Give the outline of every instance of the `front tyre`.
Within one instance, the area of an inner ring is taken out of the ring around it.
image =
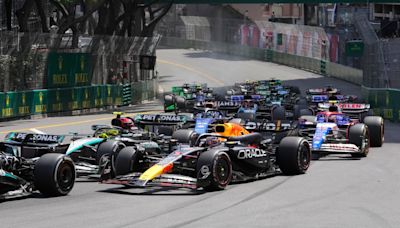
[[[298,137],[289,136],[282,139],[279,145],[279,148],[276,156],[277,158],[277,162],[283,174],[287,175],[291,175],[304,174],[309,167],[311,159],[311,152],[309,144],[304,138]]]
[[[382,117],[378,116],[368,116],[364,118],[364,125],[365,123],[368,127],[369,132],[370,136],[370,143],[371,147],[380,147],[383,145],[384,139],[384,122]]]
[[[206,176],[207,181],[203,180],[197,180],[207,184],[201,186],[207,191],[212,191],[221,190],[225,189],[227,185],[231,182],[232,178],[232,163],[228,154],[222,151],[213,153],[213,151],[208,151],[209,153],[206,152],[201,154],[198,159],[198,163],[196,169],[198,174],[198,178],[202,178],[202,176]]]
[[[364,124],[359,123],[352,126],[350,126],[348,136],[349,143],[356,145],[360,150],[360,153],[355,153],[351,154],[353,158],[354,157],[366,157],[368,154],[370,145],[369,138],[369,128]]]
[[[141,153],[134,147],[125,147],[120,151],[115,160],[115,171],[117,176],[120,175],[125,175],[139,170],[139,160],[141,157]]]
[[[62,154],[52,153],[42,155],[36,163],[34,169],[34,184],[36,188],[43,194],[49,196],[63,196],[68,194],[73,188],[76,176],[75,166],[71,158],[67,157]]]

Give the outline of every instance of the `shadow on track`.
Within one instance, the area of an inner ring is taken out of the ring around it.
[[[111,193],[127,195],[153,195],[166,196],[164,195],[173,196],[182,196],[186,195],[190,196],[197,195],[201,195],[205,193],[205,191],[197,190],[184,189],[174,188],[163,187],[161,188],[138,188],[122,187],[119,187],[115,188],[111,188],[103,190],[99,190],[98,192],[105,193]]]

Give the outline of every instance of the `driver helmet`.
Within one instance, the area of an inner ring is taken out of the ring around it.
[[[243,107],[248,108],[252,107],[253,103],[252,100],[244,100],[243,103]]]
[[[333,104],[329,106],[329,112],[338,112],[339,111],[338,106],[337,106]]]
[[[120,118],[120,125],[122,126],[118,126],[124,129],[130,129],[135,126],[134,125],[134,124],[132,120],[133,119],[127,118]]]
[[[220,144],[220,139],[219,141],[218,137],[213,136],[211,137],[207,137],[206,140],[206,145],[210,147],[212,147],[216,146]]]

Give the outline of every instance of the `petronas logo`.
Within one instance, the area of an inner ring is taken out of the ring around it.
[[[83,71],[85,67],[85,59],[83,55],[82,55],[80,59],[80,65],[81,71]]]
[[[58,61],[58,65],[59,71],[62,71],[63,65],[63,57],[61,56],[59,56]]]
[[[26,102],[26,97],[25,93],[23,93],[21,98],[22,100],[22,105],[25,106]]]
[[[41,105],[43,101],[43,93],[41,92],[39,92],[39,101]]]

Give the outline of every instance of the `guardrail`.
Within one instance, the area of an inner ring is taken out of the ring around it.
[[[374,110],[374,114],[383,116],[385,118],[396,122],[400,122],[400,103],[398,99],[400,98],[400,90],[396,89],[374,88],[370,88],[362,86],[362,94],[364,98],[366,98],[367,102],[370,103]]]
[[[71,112],[77,110],[94,109],[118,106],[123,104],[123,89],[124,85],[94,85],[88,86],[68,88],[46,89],[26,91],[0,93],[0,120],[5,119],[52,113],[58,113]],[[130,84],[131,90],[131,104],[139,103],[146,100],[154,99],[157,95],[157,79],[152,80],[137,82]]]

